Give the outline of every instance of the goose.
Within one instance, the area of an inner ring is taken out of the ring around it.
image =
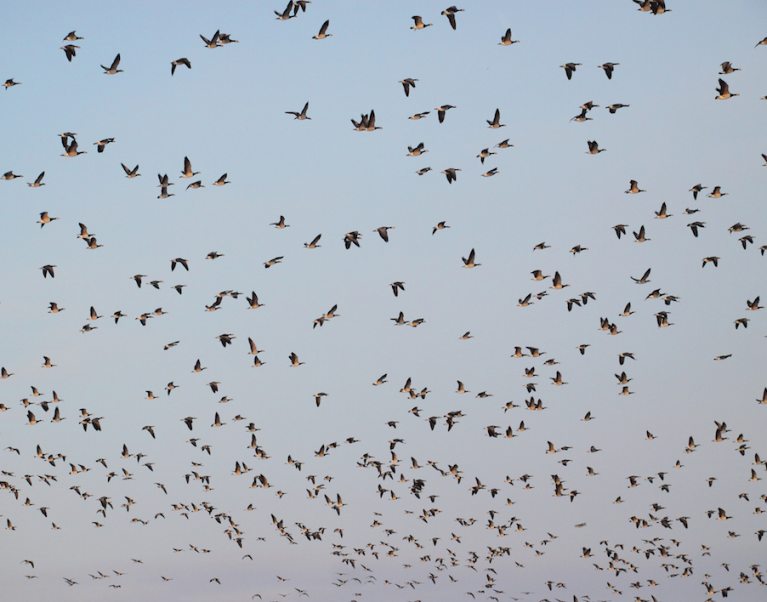
[[[277,20],[286,21],[296,16],[297,10],[293,12],[294,8],[294,4],[293,0],[289,0],[289,1],[282,13],[277,11],[273,11],[276,16]]]
[[[67,138],[62,138],[62,142],[65,152],[60,156],[69,157],[76,157],[82,154],[86,154],[86,151],[78,151],[78,145],[77,140],[73,137],[70,143],[67,143]]]
[[[211,38],[212,39],[208,39],[200,34],[199,36],[204,43],[205,47],[210,49],[214,49],[223,45],[220,41],[220,31],[217,30]]]
[[[448,110],[456,108],[455,106],[449,104],[445,104],[437,107],[433,110],[436,110],[438,114],[438,119],[439,123],[443,123],[445,118],[446,113]]]
[[[512,40],[512,33],[510,28],[508,28],[497,45],[508,46],[519,42],[519,40]]]
[[[712,192],[707,195],[708,198],[712,198],[717,199],[727,195],[729,193],[725,192],[722,192],[721,188],[722,187],[718,185],[713,187]]]
[[[577,67],[582,65],[579,63],[569,62],[559,66],[564,69],[567,79],[570,80],[572,79],[572,75],[576,70]]]
[[[67,44],[59,48],[64,51],[67,62],[71,62],[76,55],[76,51],[81,48],[77,45],[71,44]]]
[[[736,71],[740,71],[740,68],[734,67],[729,60],[721,63],[721,67],[722,71],[718,74],[723,75],[735,73]]]
[[[363,236],[357,231],[352,231],[345,234],[343,239],[344,245],[347,250],[353,245],[359,248],[360,246],[359,241]]]
[[[593,155],[597,155],[602,152],[604,152],[608,149],[601,148],[600,150],[597,140],[591,140],[587,142],[588,149],[587,153]]]
[[[420,80],[412,78],[406,78],[398,82],[403,86],[404,92],[406,97],[409,97],[410,89],[416,87],[416,82]]]
[[[707,189],[707,187],[702,185],[703,184],[698,183],[689,189],[689,192],[692,192],[694,200],[697,200],[698,194],[703,190]]]
[[[511,148],[515,145],[509,143],[509,139],[505,139],[503,140],[494,146],[497,148],[504,149]]]
[[[637,194],[645,191],[644,189],[640,189],[637,181],[632,179],[629,183],[629,189],[623,192],[626,194]]]
[[[230,182],[231,181],[227,180],[228,173],[223,173],[218,179],[213,182],[212,183],[213,186],[224,186],[230,183]]]
[[[183,169],[181,173],[181,178],[191,178],[194,176],[199,174],[200,172],[193,171],[192,168],[191,161],[185,155],[184,160],[184,164]]]
[[[420,142],[416,147],[407,146],[408,152],[406,156],[414,157],[418,157],[429,151],[426,149],[424,143]]]
[[[506,126],[500,123],[500,111],[497,107],[492,121],[486,120],[489,128],[493,129],[497,129]]]
[[[105,138],[93,144],[97,146],[97,152],[102,154],[104,150],[107,145],[114,142],[115,140],[116,139],[109,137],[111,138]]]
[[[29,182],[27,183],[28,187],[33,188],[39,188],[46,185],[43,181],[42,181],[45,175],[45,171],[42,171],[37,177],[34,181],[35,182]]]
[[[7,90],[10,88],[21,84],[21,82],[17,82],[12,78],[5,80],[3,84],[4,89]]]
[[[631,106],[627,104],[618,103],[614,103],[607,106],[606,107],[610,114],[615,114],[618,110],[622,108],[627,108]]]
[[[58,267],[56,265],[46,264],[40,268],[42,271],[43,277],[46,278],[49,276],[53,279],[55,277],[54,268]]]
[[[703,258],[701,267],[704,268],[707,264],[711,263],[715,266],[713,267],[718,267],[718,263],[720,258],[716,256],[711,256]]]
[[[267,269],[282,262],[284,258],[283,256],[279,256],[268,260],[264,263],[264,267]]]
[[[475,249],[472,248],[469,253],[467,258],[462,258],[463,263],[463,267],[468,268],[472,268],[477,267],[483,264],[475,263]]]
[[[381,238],[384,242],[389,242],[389,238],[388,231],[396,227],[390,226],[381,226],[372,231],[378,233]]]
[[[120,63],[121,57],[119,52],[115,57],[112,63],[108,68],[103,65],[100,65],[103,70],[104,70],[104,74],[110,75],[114,75],[124,71],[121,69],[117,69]]]
[[[289,359],[291,363],[291,367],[297,367],[304,364],[304,362],[299,361],[299,358],[295,352],[291,352],[290,356],[289,354]]]
[[[430,111],[426,111],[424,112],[420,112],[412,115],[407,118],[414,121],[420,120],[424,118],[430,114]]]
[[[697,238],[699,234],[699,229],[705,228],[705,222],[697,221],[687,224],[687,226],[692,232],[693,236]]]
[[[448,224],[444,221],[440,221],[433,227],[432,231],[432,235],[436,234],[437,231],[439,231],[450,228],[452,226],[446,225]]]
[[[643,274],[640,278],[635,278],[632,276],[631,278],[635,283],[640,284],[645,284],[650,282],[649,277],[651,272],[651,268],[648,268]]]
[[[452,29],[456,30],[457,26],[456,17],[457,12],[463,12],[464,9],[460,9],[455,6],[450,6],[441,12],[441,15],[447,18]]]
[[[668,214],[667,211],[667,207],[666,202],[663,202],[659,210],[654,212],[655,214],[656,219],[666,219],[673,216],[673,214]]]
[[[457,172],[462,170],[459,168],[448,168],[440,172],[445,175],[447,180],[450,185],[452,182],[457,180]]]
[[[588,109],[586,108],[582,108],[580,113],[569,120],[581,123],[589,120],[593,119],[587,116]]]
[[[432,23],[424,23],[422,17],[418,15],[415,15],[410,18],[413,20],[413,25],[409,28],[412,30],[421,30],[426,28],[432,26]]]
[[[191,63],[188,58],[182,57],[175,60],[171,61],[171,75],[174,76],[176,68],[180,65],[186,66],[188,70],[192,68]]]
[[[569,286],[569,284],[563,284],[561,276],[559,272],[556,270],[553,279],[551,288],[559,290],[563,289]]]
[[[632,232],[636,243],[643,243],[652,240],[646,237],[645,231],[645,227],[646,226],[642,225],[638,232],[634,231]]]
[[[285,217],[281,214],[278,221],[273,223],[268,224],[272,226],[273,226],[277,229],[284,229],[288,227],[290,227],[290,225],[286,224]]]
[[[63,41],[68,41],[72,42],[84,39],[84,38],[77,35],[76,31],[70,31],[63,39]]]
[[[312,36],[312,39],[316,40],[320,40],[328,38],[333,36],[333,34],[328,34],[327,31],[330,21],[326,20],[322,25],[319,31],[316,35]]]
[[[497,175],[499,172],[497,167],[495,167],[481,174],[483,178],[484,177],[491,177]]]
[[[734,97],[739,96],[739,93],[734,93],[730,92],[728,83],[719,77],[718,81],[719,87],[715,90],[719,93],[715,98],[715,100],[725,100],[730,99]]]
[[[252,291],[250,297],[246,296],[246,300],[248,304],[248,309],[257,309],[264,306],[263,304],[259,303],[258,297],[255,291]]]
[[[615,67],[619,65],[619,63],[607,62],[597,67],[603,70],[608,79],[612,79],[613,72]]]
[[[304,243],[305,248],[310,249],[315,249],[321,247],[318,243],[322,235],[321,233],[320,233],[312,239],[312,241],[308,243]]]
[[[42,228],[47,224],[59,219],[58,217],[50,216],[47,211],[44,211],[39,214],[40,219],[35,223],[39,223],[41,228]]]
[[[137,177],[141,175],[138,171],[139,167],[138,163],[134,168],[130,169],[123,163],[121,163],[121,166],[124,171],[126,175],[126,178],[131,179]]]
[[[310,103],[307,101],[300,112],[294,111],[288,111],[284,112],[287,114],[293,115],[295,120],[312,120],[307,114],[308,108]]]

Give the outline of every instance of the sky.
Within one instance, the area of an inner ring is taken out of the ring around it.
[[[0,294],[0,365],[14,374],[0,386],[0,522],[0,587],[16,600],[222,600],[298,598],[383,601],[490,599],[707,599],[704,581],[747,602],[765,597],[751,567],[765,558],[764,480],[765,476],[767,407],[756,402],[765,386],[765,311],[748,311],[746,301],[765,294],[767,213],[764,208],[767,54],[764,4],[750,1],[672,0],[665,15],[642,14],[630,0],[487,2],[462,6],[453,32],[438,3],[314,0],[294,19],[276,20],[284,5],[259,2],[99,3],[67,2],[6,5],[0,77],[21,83],[0,91],[5,136],[0,169],[24,176],[0,183],[0,242],[4,276]],[[723,60],[741,69],[724,77],[739,97],[714,100]],[[663,561],[685,568],[684,559],[660,557],[661,545],[690,559],[694,575],[670,577]],[[606,547],[636,566],[638,573],[609,573]],[[350,121],[373,109],[380,131],[356,132]],[[59,133],[75,132],[82,156],[64,158]],[[239,42],[209,50],[201,38],[228,31]],[[561,274],[564,291],[530,278],[535,269]],[[83,38],[71,63],[60,49],[72,29]],[[158,200],[157,174],[168,174],[175,196]],[[81,429],[81,408],[101,419],[101,432]],[[565,301],[588,290],[597,298],[568,312]],[[83,223],[104,247],[87,250],[77,223]],[[679,298],[670,307],[645,297],[655,288]],[[588,99],[597,104],[584,124],[570,120]],[[512,358],[515,346],[540,348],[542,358]],[[512,427],[513,439],[488,437],[487,426]],[[135,317],[160,307],[168,313],[141,326]],[[257,342],[264,365],[254,369],[247,337]],[[205,311],[221,291],[238,291],[215,311]],[[248,423],[254,424],[264,458],[254,457]],[[622,396],[615,376],[626,370],[632,395]],[[336,304],[338,316],[313,329],[313,321]],[[279,534],[270,516],[283,520],[296,545]],[[285,111],[299,111],[308,100],[310,120],[296,121]],[[345,233],[361,232],[360,247],[344,248]],[[449,432],[443,416],[459,409],[464,415]],[[622,332],[612,337],[598,328],[604,316]],[[425,400],[399,392],[408,377]],[[185,156],[200,176],[180,180]],[[547,407],[540,413],[524,409],[531,394]],[[473,248],[480,267],[465,270],[462,260]],[[674,326],[658,329],[655,314],[664,309]],[[182,56],[192,63],[171,75],[169,62]],[[124,73],[103,74],[118,52]],[[119,163],[138,167],[142,176],[128,180]],[[716,422],[727,422],[726,441],[715,442]],[[459,465],[462,481],[433,469]],[[619,63],[611,80],[597,66],[608,61]],[[45,454],[64,455],[51,465],[35,455],[38,444]],[[407,98],[399,81],[407,76],[418,80]],[[332,38],[312,40],[326,18]],[[553,474],[564,480],[565,496],[554,496]],[[595,139],[606,152],[589,156],[586,141]],[[631,233],[644,224],[649,242],[637,243]],[[405,156],[420,141],[429,151],[419,158]],[[548,294],[521,308],[517,300],[542,291]],[[322,540],[306,540],[296,522],[321,535]],[[420,499],[411,494],[414,478],[426,480]],[[272,488],[251,488],[258,474],[266,475]],[[498,45],[508,26],[519,44]],[[560,64],[581,63],[569,82]],[[487,560],[488,550],[509,547],[509,555]],[[497,107],[505,128],[487,128]],[[433,26],[413,32],[411,14]],[[695,201],[688,189],[699,182],[708,187]],[[346,503],[337,516],[324,494]],[[438,124],[435,106],[455,105]],[[110,136],[115,140],[99,154],[93,143]],[[419,327],[393,324],[400,311]],[[224,332],[237,337],[224,349],[216,337]],[[189,260],[189,272],[169,263],[178,256]],[[613,115],[604,109],[610,102],[630,105]],[[481,164],[476,155],[485,147],[496,153]],[[686,224],[706,222],[697,239]],[[620,352],[634,352],[636,361],[616,362]],[[440,171],[460,168],[452,185]],[[40,228],[41,211],[59,219]],[[252,290],[264,307],[247,309]],[[45,264],[55,265],[55,278],[42,278]],[[406,283],[397,298],[390,291],[394,280]],[[648,528],[635,529],[630,517],[647,519]],[[27,187],[43,170],[45,187]],[[632,178],[645,192],[626,195]],[[98,515],[102,495],[115,506]],[[738,239],[750,233],[755,241],[744,250]],[[626,224],[627,237],[616,238],[615,224]],[[672,217],[655,219],[663,201]],[[632,282],[651,267],[650,283]],[[241,531],[241,548],[224,531]],[[391,225],[387,243],[374,230]],[[732,519],[705,516],[719,507]],[[303,246],[321,232],[320,248]],[[727,196],[707,198],[717,184]],[[104,317],[88,322],[91,305]],[[54,405],[65,419],[51,424]],[[700,447],[685,454],[690,435]],[[236,461],[252,470],[235,476]],[[551,384],[558,369],[567,385]],[[337,441],[325,458],[315,452]],[[719,268],[700,262],[717,255]],[[192,433],[181,421],[196,416]],[[229,185],[211,185],[226,172]],[[305,365],[290,367],[293,351]],[[475,478],[487,487],[473,496]],[[28,426],[27,410],[42,422]],[[50,301],[66,310],[48,314]],[[674,519],[689,515],[689,530]],[[493,148],[507,137],[513,148]],[[471,392],[456,393],[457,379]],[[549,579],[565,586],[549,592]]]

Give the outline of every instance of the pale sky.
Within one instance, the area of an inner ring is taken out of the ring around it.
[[[135,2],[130,6],[74,0],[65,4],[11,3],[5,7],[0,78],[21,83],[0,91],[5,141],[0,170],[24,177],[0,182],[0,241],[4,270],[0,299],[0,365],[14,375],[0,383],[0,588],[10,599],[28,602],[118,600],[219,601],[300,599],[379,602],[487,599],[704,600],[731,586],[731,600],[765,599],[753,567],[767,557],[765,484],[767,451],[767,406],[756,403],[767,384],[765,310],[750,312],[745,302],[767,297],[767,213],[764,208],[767,54],[766,6],[754,1],[670,0],[665,15],[643,13],[629,0],[486,2],[461,5],[453,32],[439,3],[313,0],[295,19],[276,20],[286,5],[249,2]],[[378,132],[356,132],[349,120],[374,109]],[[74,131],[82,156],[64,158],[59,133]],[[218,28],[239,42],[214,49],[203,46]],[[101,419],[101,432],[82,431],[80,408]],[[537,268],[570,286],[560,291],[530,276]],[[158,200],[157,174],[168,174],[175,196]],[[81,221],[104,247],[89,250],[78,236]],[[597,298],[568,312],[565,301],[589,290]],[[597,104],[584,124],[570,120],[589,99]],[[538,347],[543,357],[512,358],[515,346]],[[252,422],[266,458],[255,458],[247,425]],[[720,76],[739,97],[715,101]],[[135,317],[160,307],[168,313],[141,326]],[[360,231],[360,247],[343,248],[346,232]],[[280,536],[270,516],[282,519],[295,544]],[[224,297],[218,311],[205,311],[222,290],[242,293]],[[299,111],[308,100],[310,120],[295,120],[284,111]],[[179,180],[186,155],[199,175]],[[616,337],[598,329],[602,316],[618,326]],[[425,400],[399,392],[408,377]],[[479,267],[464,270],[462,260],[474,247]],[[254,369],[247,337],[264,349]],[[170,74],[170,62],[183,56],[193,65]],[[665,309],[673,326],[659,329],[654,314]],[[531,394],[547,408],[540,413],[524,409]],[[656,287],[679,302],[645,299]],[[463,414],[448,433],[444,416],[459,409]],[[726,441],[715,442],[716,421],[727,423]],[[139,166],[140,177],[128,180],[120,165]],[[333,37],[313,41],[326,18]],[[419,158],[405,155],[421,141],[429,151]],[[119,52],[121,74],[103,74]],[[508,26],[519,44],[498,45]],[[419,327],[393,324],[400,310]],[[487,128],[497,107],[505,128]],[[237,337],[226,349],[215,338],[224,332]],[[433,26],[413,32],[411,14]],[[580,63],[569,82],[560,64]],[[189,271],[169,265],[177,256],[189,260]],[[597,66],[617,62],[611,81]],[[689,188],[699,182],[708,187],[694,201]],[[562,496],[555,496],[552,474],[564,481]],[[335,304],[338,316],[312,327]],[[618,365],[620,352],[633,352],[637,360]],[[407,98],[399,81],[418,79]],[[419,500],[410,491],[417,479],[425,481]],[[339,516],[323,497],[344,501]],[[440,125],[435,107],[453,105]],[[55,279],[41,277],[45,264],[55,265]],[[59,47],[78,45],[71,63]],[[587,155],[589,139],[608,151]],[[475,157],[484,147],[496,153],[482,163]],[[626,195],[631,178],[646,192]],[[741,70],[719,76],[724,60]],[[393,226],[386,244],[374,229]],[[389,288],[394,280],[406,283],[397,298]],[[272,487],[250,488],[261,473]],[[114,137],[101,155],[92,143]],[[440,171],[461,169],[451,185]],[[59,219],[40,228],[41,211]],[[252,290],[264,307],[247,309]],[[615,238],[615,224],[626,224],[627,237]],[[697,239],[686,225],[705,221]],[[620,396],[622,370],[632,395]],[[43,170],[45,187],[27,187]],[[672,217],[655,219],[663,201]],[[649,242],[633,242],[642,224]],[[51,465],[35,453],[63,456]],[[102,495],[115,506],[100,515]],[[322,539],[308,541],[298,523]],[[83,40],[61,40],[73,28]],[[707,198],[717,184],[727,196]],[[291,368],[291,351],[306,364]],[[489,549],[510,551],[489,561]],[[630,105],[610,115],[609,103]],[[700,447],[685,454],[690,435]],[[321,233],[318,249],[303,246]],[[337,441],[325,458],[314,453]],[[649,284],[634,283],[649,268]],[[567,385],[552,385],[558,369]],[[192,433],[181,421],[196,416]],[[229,185],[211,185],[226,172]],[[514,148],[493,148],[507,137]],[[529,292],[534,305],[517,307]],[[236,461],[251,471],[234,475]],[[290,228],[274,228],[282,214]],[[451,227],[431,235],[443,219]],[[140,289],[130,277],[147,275]],[[474,496],[475,477],[486,487]],[[50,301],[66,310],[49,314]],[[88,321],[91,305],[102,318]]]

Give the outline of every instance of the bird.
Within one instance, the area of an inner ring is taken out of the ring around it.
[[[181,173],[181,178],[191,178],[194,176],[199,174],[200,172],[192,170],[191,161],[185,155],[183,165],[183,169]]]
[[[409,97],[411,88],[416,88],[416,82],[420,80],[412,78],[405,78],[399,82],[403,87],[404,92],[406,97]]]
[[[120,63],[121,59],[120,53],[118,53],[113,60],[113,61],[109,67],[105,67],[104,65],[100,65],[103,70],[104,70],[104,74],[111,75],[115,75],[115,74],[123,72],[123,70],[118,68]]]
[[[740,95],[738,93],[734,93],[730,92],[728,83],[719,77],[718,82],[718,87],[716,90],[718,93],[714,100],[727,100]]]
[[[192,66],[188,58],[182,57],[171,61],[171,75],[174,75],[177,67],[181,65],[185,66],[186,68],[191,70]]]
[[[492,121],[486,120],[489,128],[494,129],[505,127],[505,124],[500,124],[500,111],[497,107]]]
[[[587,142],[588,150],[588,154],[597,155],[602,152],[605,152],[607,149],[602,148],[600,149],[597,141],[593,140]]]
[[[426,28],[432,26],[432,23],[424,23],[421,16],[416,15],[411,17],[413,24],[410,28],[412,30],[421,30]]]
[[[459,168],[447,168],[441,172],[445,175],[447,180],[449,184],[457,180],[457,172],[462,170]]]
[[[464,9],[460,9],[455,6],[451,6],[441,12],[441,15],[447,18],[452,29],[456,30],[457,27],[456,16],[458,12],[463,12]]]
[[[449,104],[445,104],[437,107],[433,110],[436,110],[438,114],[438,119],[439,123],[444,123],[446,113],[448,110],[456,108],[455,106]]]
[[[307,101],[300,112],[292,111],[286,111],[285,114],[293,115],[295,120],[311,120],[307,113],[309,106],[309,102]]]
[[[463,267],[468,268],[474,268],[483,265],[479,263],[475,263],[475,250],[472,248],[466,258],[462,258]]]
[[[64,51],[67,62],[71,62],[74,57],[76,57],[76,52],[81,48],[74,44],[67,44],[59,48]]]
[[[327,20],[321,26],[319,31],[316,35],[312,36],[312,39],[319,40],[325,39],[333,36],[333,34],[328,34],[327,32],[330,22],[331,21]]]
[[[576,70],[578,66],[582,65],[579,63],[568,62],[560,66],[565,72],[565,74],[568,80],[571,80],[573,74]]]
[[[97,152],[102,154],[104,150],[108,144],[112,143],[116,140],[115,139],[110,137],[111,138],[105,138],[93,144],[97,146]]]
[[[504,34],[501,38],[499,45],[505,46],[509,46],[516,43],[519,43],[519,40],[512,40],[512,33],[510,28],[508,28]]]
[[[610,62],[606,62],[599,66],[604,72],[607,78],[611,81],[615,66],[616,67],[619,63]]]

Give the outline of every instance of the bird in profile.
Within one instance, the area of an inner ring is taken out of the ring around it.
[[[475,262],[475,249],[473,248],[469,251],[468,257],[462,257],[463,267],[468,268],[474,268],[480,266],[481,264]]]
[[[493,129],[497,129],[506,126],[500,123],[500,111],[497,107],[492,120],[486,120],[489,128]]]
[[[184,156],[183,169],[181,173],[181,178],[191,178],[194,176],[199,174],[200,172],[192,170],[192,166],[191,162],[188,157]]]
[[[602,152],[604,152],[608,149],[599,148],[599,143],[595,140],[590,140],[586,142],[588,148],[587,153],[593,155],[597,155]]]
[[[449,184],[457,180],[457,172],[462,170],[459,168],[447,168],[441,172],[445,175],[447,180]]]
[[[182,65],[188,68],[186,69],[191,69],[191,63],[188,58],[182,57],[171,61],[171,75],[174,75],[177,67]]]
[[[599,66],[604,72],[608,79],[612,79],[613,72],[615,67],[619,65],[619,63],[607,62]]]
[[[286,111],[285,114],[293,115],[295,120],[309,120],[311,119],[307,114],[309,106],[309,102],[307,101],[300,112],[294,111]]]
[[[316,35],[312,36],[312,39],[316,40],[320,40],[328,38],[333,36],[333,34],[326,33],[330,23],[327,19],[322,25],[319,31]]]
[[[31,188],[39,188],[46,185],[43,181],[42,181],[45,175],[45,171],[42,171],[33,182],[26,184]]]
[[[416,82],[420,80],[413,78],[405,78],[399,82],[403,87],[404,92],[406,97],[409,97],[411,88],[416,88]]]
[[[421,30],[426,28],[432,26],[432,23],[424,23],[422,17],[417,15],[415,15],[410,18],[413,20],[413,25],[409,28],[412,30]]]
[[[456,30],[457,27],[456,16],[458,12],[463,12],[464,9],[460,9],[455,6],[450,6],[441,12],[441,15],[447,18],[452,29]]]
[[[716,90],[719,94],[714,98],[717,100],[725,100],[730,99],[734,97],[739,96],[739,93],[730,92],[728,83],[723,80],[724,79],[719,78],[718,81],[719,86]]]
[[[573,74],[576,70],[578,66],[582,65],[579,63],[569,62],[559,66],[563,68],[566,76],[568,80],[571,80]]]
[[[497,44],[504,46],[509,46],[516,43],[519,43],[519,40],[512,40],[512,33],[510,28],[508,28],[504,34],[501,39],[501,41]]]
[[[121,60],[119,52],[115,57],[112,63],[109,67],[105,67],[104,65],[100,65],[103,70],[104,70],[104,74],[110,75],[114,75],[118,73],[123,72],[123,70],[118,68]]]
[[[71,44],[66,44],[60,48],[64,51],[67,62],[71,62],[74,57],[76,57],[76,51],[81,48],[77,45]]]
[[[455,106],[448,104],[444,104],[437,107],[433,110],[436,110],[438,114],[438,119],[439,123],[444,123],[446,113],[448,110],[456,108]]]

